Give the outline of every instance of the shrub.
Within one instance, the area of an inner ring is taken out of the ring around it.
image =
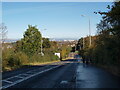
[[[2,53],[2,67],[4,71],[7,67],[12,68],[19,67],[20,66],[28,63],[28,59],[29,59],[27,55],[25,53],[18,51],[20,52],[13,52],[15,51],[11,48],[12,49],[4,49]]]
[[[58,60],[59,59],[58,56],[51,54],[47,53],[46,52],[44,56],[41,56],[41,54],[34,53],[36,54],[32,54],[34,55],[30,57],[30,61],[31,63],[38,62],[47,62],[55,60]]]
[[[52,61],[55,60],[59,60],[59,57],[56,55],[52,55],[51,59]]]
[[[8,62],[10,58],[11,58],[13,53],[13,49],[6,49],[6,48],[2,50],[2,68],[4,71],[7,66],[8,68],[8,63],[10,62]]]
[[[12,67],[16,66],[20,66],[28,63],[28,57],[25,53],[21,52],[17,52],[12,55],[11,56],[8,60],[8,66]]]
[[[27,55],[23,52],[18,52],[13,55],[15,57],[13,57],[16,63],[14,64],[18,65],[22,65],[27,64],[29,59]]]
[[[42,62],[42,60],[43,60],[41,55],[36,53],[34,54],[30,57],[30,61],[31,63],[36,62]]]

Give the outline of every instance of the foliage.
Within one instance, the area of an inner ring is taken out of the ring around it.
[[[60,54],[61,52],[61,57],[62,59],[67,57],[67,56],[71,50],[71,47],[64,45],[61,47]]]
[[[56,60],[60,60],[59,59],[56,55],[52,54],[51,55],[47,53],[44,54],[46,55],[42,56],[39,54],[35,53],[30,59],[30,63],[39,62],[44,63],[42,62],[47,62]]]
[[[3,57],[3,63],[2,61],[3,67],[2,66],[3,70],[3,71],[7,69],[7,68],[12,69],[14,69],[24,65],[29,65],[30,63],[34,63],[33,64],[38,62],[39,63],[50,62],[55,60],[59,60],[59,57],[54,54],[57,53],[61,53],[62,57],[61,55],[62,58],[66,58],[67,55],[70,51],[70,47],[68,47],[64,45],[63,46],[57,42],[53,41],[49,41],[49,38],[45,38],[41,37],[41,33],[39,31],[36,27],[37,26],[28,25],[28,29],[25,32],[22,39],[16,42],[9,45],[8,43],[4,43],[3,46],[5,47],[2,47],[3,51],[2,55]],[[42,48],[44,55],[43,57],[40,52],[41,52],[41,44],[43,49]],[[41,41],[43,41],[42,44],[41,43]]]
[[[103,16],[103,20],[101,20],[100,24],[99,22],[97,29],[98,27],[99,33],[98,31],[99,35],[99,39],[98,37],[99,43],[97,43],[98,47],[104,51],[103,53],[102,51],[102,63],[107,64],[119,64],[120,62],[120,1],[118,2],[114,2],[114,6],[113,4],[111,8],[108,12],[98,12],[102,15],[105,15]]]
[[[39,53],[40,52],[41,44],[41,38],[42,38],[40,33],[38,29],[37,30],[36,26],[34,26],[28,25],[28,27],[27,32],[26,30],[23,36],[24,36],[23,40],[22,38],[20,42],[17,43],[22,45],[17,45],[21,47],[17,47],[19,48],[24,52],[28,54],[29,55],[31,55],[35,53],[35,52]]]
[[[50,62],[55,60],[59,60],[59,57],[53,54],[56,52],[58,52],[61,50],[58,47],[58,46],[57,42],[48,41],[50,40],[47,38],[42,38],[40,33],[38,29],[34,26],[29,25],[27,30],[25,31],[24,36],[22,39],[12,44],[8,43],[3,43],[2,51],[2,55],[3,63],[2,61],[3,66],[2,64],[3,71],[9,69],[9,70],[17,68],[24,65],[29,65],[30,63],[34,63],[33,64],[37,62],[39,63]],[[43,50],[44,56],[42,56],[40,52],[41,46],[41,40],[43,40]]]
[[[11,69],[17,67],[19,67],[20,66],[28,63],[28,56],[23,52],[14,52],[13,48],[9,48],[8,50],[7,48],[3,50],[2,53],[2,61],[3,59],[2,64],[3,70],[7,69],[5,68],[7,67],[11,67]]]
[[[43,48],[50,48],[51,46],[49,39],[50,38],[43,38]]]
[[[13,49],[8,49],[4,48],[6,49],[2,50],[2,66],[4,71],[5,67],[8,67],[8,62],[11,57],[13,53]]]
[[[92,46],[90,47],[86,47],[86,44],[84,49],[82,48],[79,52],[84,58],[85,59],[92,60],[92,62],[104,65],[112,65],[116,66],[115,65],[119,66],[120,62],[120,1],[118,2],[114,2],[114,3],[109,9],[107,12],[97,12],[102,15],[103,15],[103,17],[99,24],[97,24],[97,29],[98,35],[97,35],[93,37],[92,38]],[[80,42],[81,47],[83,45],[81,41],[82,39],[81,38]],[[89,42],[88,40],[87,42]]]

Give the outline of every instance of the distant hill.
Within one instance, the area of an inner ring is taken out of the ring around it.
[[[62,41],[75,40],[79,40],[76,38],[50,38],[50,41]]]
[[[21,39],[7,39],[6,38],[5,43],[10,43],[15,42]]]
[[[75,40],[79,40],[75,38],[50,38],[50,41],[62,41]],[[16,42],[17,41],[21,39],[6,39],[5,42],[8,43]]]

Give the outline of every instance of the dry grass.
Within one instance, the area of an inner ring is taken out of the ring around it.
[[[61,60],[73,59],[73,57],[68,57]]]
[[[28,65],[41,65],[50,64],[56,62],[60,62],[60,60],[53,60],[55,61],[43,62],[35,62],[27,64]]]

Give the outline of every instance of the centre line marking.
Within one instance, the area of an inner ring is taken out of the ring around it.
[[[5,80],[2,81],[9,83],[13,83],[13,82]]]

